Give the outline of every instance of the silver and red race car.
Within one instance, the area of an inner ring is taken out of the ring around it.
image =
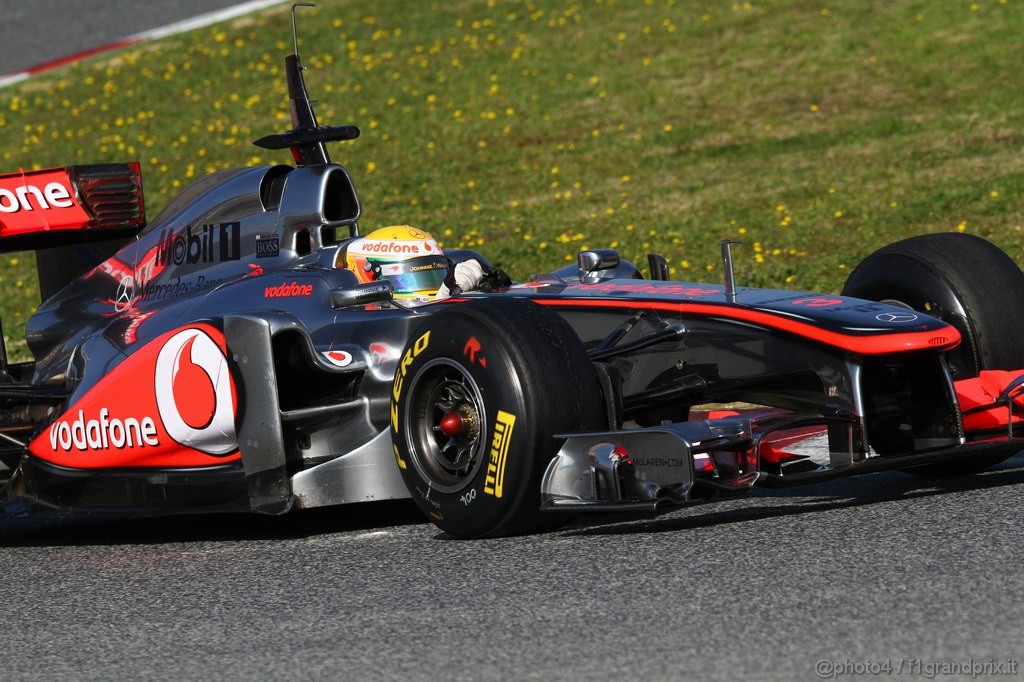
[[[26,327],[32,362],[0,362],[0,451],[3,513],[12,514],[156,514],[217,511],[287,512],[292,509],[411,497],[433,522],[452,535],[470,537],[524,533],[556,527],[582,511],[652,512],[765,486],[786,486],[893,468],[929,473],[966,473],[996,464],[1024,447],[1017,435],[1024,412],[1024,275],[1009,257],[985,240],[962,234],[930,234],[886,246],[857,266],[841,295],[743,288],[733,282],[730,243],[723,243],[724,284],[667,282],[666,260],[651,254],[649,279],[611,250],[584,251],[575,265],[512,285],[474,251],[447,251],[453,264],[475,258],[488,273],[484,289],[412,308],[395,299],[389,280],[361,282],[338,262],[347,242],[359,236],[360,202],[348,171],[328,158],[326,143],[358,137],[355,126],[319,126],[307,95],[298,57],[285,58],[293,129],[255,142],[269,149],[290,149],[297,164],[241,168],[214,173],[190,186],[147,225],[137,164],[79,166],[0,177],[0,249],[37,249],[43,303]]]

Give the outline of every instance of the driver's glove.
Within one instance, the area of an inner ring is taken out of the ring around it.
[[[451,266],[434,300],[443,300],[462,292],[478,290],[485,274],[482,265],[475,259],[470,259]]]

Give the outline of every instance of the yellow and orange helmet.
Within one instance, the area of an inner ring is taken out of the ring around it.
[[[359,281],[363,283],[387,279],[393,283],[395,298],[407,299],[417,302],[425,302],[433,299],[448,273],[449,264],[440,247],[430,234],[417,228],[405,225],[398,225],[381,228],[351,242],[339,253],[336,265],[353,271]]]

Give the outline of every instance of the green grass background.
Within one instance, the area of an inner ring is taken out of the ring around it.
[[[925,232],[961,230],[992,239],[1019,260],[1024,252],[1024,9],[1020,0],[697,2],[646,0],[408,2],[404,0],[330,0],[300,14],[301,50],[321,123],[355,123],[364,130],[360,140],[332,146],[334,157],[352,170],[364,204],[363,229],[404,222],[428,228],[446,245],[476,248],[517,277],[561,266],[582,249],[612,246],[639,265],[649,250],[668,256],[673,279],[718,281],[719,239],[744,239],[736,254],[739,283],[836,292],[859,259],[887,242]],[[221,167],[291,161],[287,152],[270,153],[250,145],[253,139],[288,127],[282,63],[292,44],[286,6],[83,63],[0,91],[0,152],[3,170],[140,159],[150,217],[190,181]],[[38,304],[33,254],[5,254],[0,260],[0,308],[9,345],[19,348],[24,322]]]

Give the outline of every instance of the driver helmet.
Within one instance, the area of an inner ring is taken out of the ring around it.
[[[428,302],[435,297],[449,270],[449,262],[433,237],[425,231],[406,225],[399,225],[381,228],[350,242],[339,254],[336,265],[351,270],[362,284],[385,279],[390,280],[394,288],[394,298],[416,303]]]

